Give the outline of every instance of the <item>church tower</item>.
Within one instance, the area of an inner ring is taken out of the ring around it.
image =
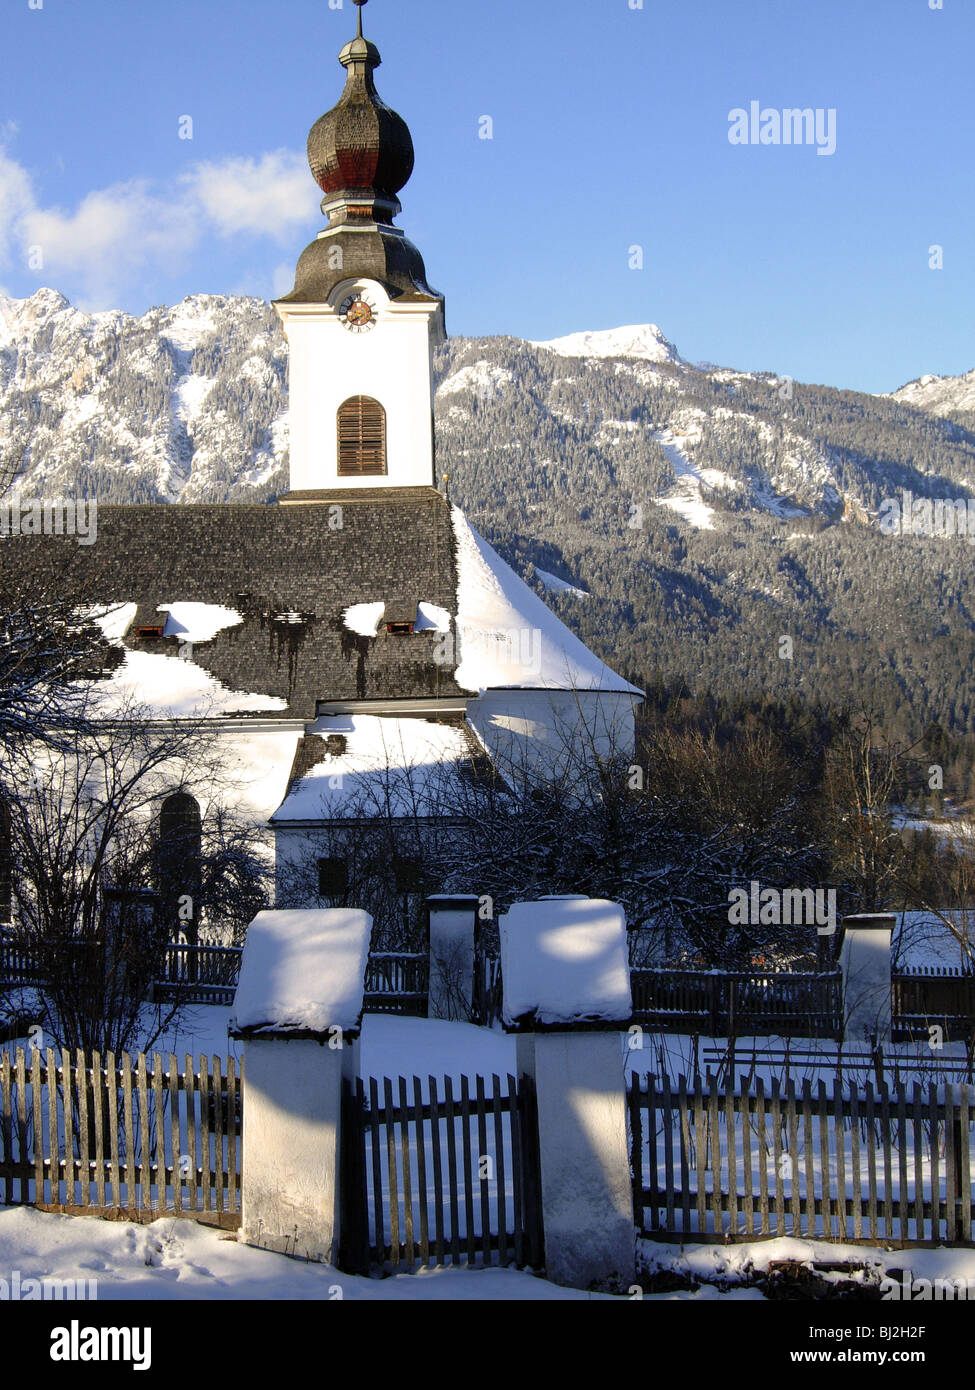
[[[433,348],[445,339],[444,298],[428,286],[421,254],[393,222],[402,207],[397,196],[414,170],[414,148],[406,123],[378,96],[373,75],[381,60],[377,47],[363,36],[362,7],[367,0],[353,0],[358,7],[358,33],[338,57],[348,76],[340,102],[313,125],[307,142],[310,170],[324,195],[321,208],[329,223],[299,257],[294,290],[275,302],[290,348],[290,494],[283,501],[302,502],[307,494],[354,488],[387,489],[435,485],[432,360]]]

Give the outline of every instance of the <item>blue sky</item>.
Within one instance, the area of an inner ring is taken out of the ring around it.
[[[975,50],[974,0],[810,0],[449,0],[369,0],[364,25],[383,53],[378,90],[411,124],[418,160],[399,221],[424,253],[431,281],[446,294],[450,332],[546,338],[586,328],[655,321],[688,358],[873,391],[889,390],[924,372],[959,373],[975,367],[972,315],[975,281],[972,54]],[[0,290],[15,297],[49,284],[82,306],[135,312],[197,292],[272,295],[288,287],[297,255],[323,223],[302,150],[309,125],[338,99],[344,76],[335,55],[355,28],[351,0],[190,0],[5,0],[0,21]],[[754,101],[764,108],[836,108],[836,152],[822,157],[814,146],[729,143],[729,113]],[[929,268],[929,247],[943,247],[943,269]],[[179,139],[180,117],[192,116],[192,140]],[[493,118],[493,140],[479,139],[481,117]],[[633,246],[642,247],[643,269],[629,268]]]

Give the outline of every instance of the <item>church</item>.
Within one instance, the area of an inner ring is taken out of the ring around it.
[[[290,362],[290,490],[273,504],[135,505],[99,507],[97,543],[82,548],[61,537],[8,537],[4,560],[27,572],[44,555],[70,566],[97,602],[101,628],[123,657],[103,686],[107,707],[148,709],[158,718],[204,719],[219,737],[221,760],[238,807],[267,829],[280,872],[313,854],[323,828],[361,817],[379,779],[387,812],[398,816],[403,790],[388,796],[391,774],[409,772],[414,816],[416,784],[435,786],[430,773],[465,768],[503,780],[562,776],[573,756],[630,754],[639,692],[590,652],[472,528],[438,476],[433,418],[433,350],[446,336],[444,297],[429,284],[421,254],[395,223],[415,159],[408,125],[376,93],[380,51],[363,33],[362,0],[357,0],[358,32],[338,55],[346,80],[338,103],[311,126],[307,154],[326,223],[298,258],[294,288],[275,303],[288,343]],[[437,794],[431,789],[422,815],[437,816]]]

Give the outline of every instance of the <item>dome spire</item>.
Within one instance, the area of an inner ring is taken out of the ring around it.
[[[401,206],[397,196],[413,171],[414,153],[411,136],[404,120],[379,98],[372,75],[382,61],[377,46],[363,37],[362,8],[368,0],[354,0],[358,11],[357,36],[343,47],[338,59],[347,72],[346,87],[338,104],[315,123],[308,138],[308,156],[312,174],[325,195],[321,207],[332,228],[346,223],[391,225]]]

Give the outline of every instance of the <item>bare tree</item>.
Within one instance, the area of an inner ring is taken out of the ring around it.
[[[181,998],[149,1015],[145,1007],[155,981],[163,978],[164,956],[175,927],[169,912],[157,911],[160,860],[159,809],[163,798],[180,789],[213,799],[220,786],[219,748],[203,721],[154,721],[131,706],[110,720],[92,720],[53,749],[25,736],[0,748],[0,766],[12,855],[13,940],[28,949],[40,978],[38,1023],[64,1046],[103,1052],[150,1047],[179,1014]],[[228,811],[215,804],[199,874],[203,903],[191,904],[194,917],[226,913],[237,936],[242,916],[263,905],[267,864],[258,856],[251,829],[236,824]]]

